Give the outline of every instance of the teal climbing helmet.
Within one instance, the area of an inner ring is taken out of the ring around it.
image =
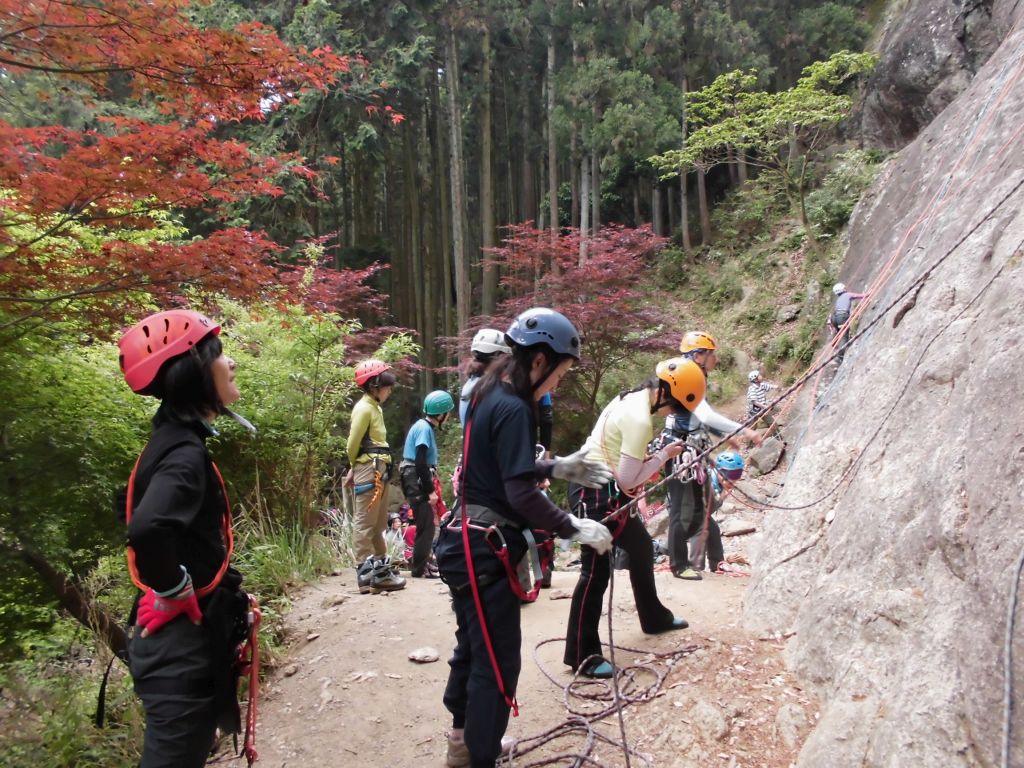
[[[717,456],[715,460],[715,465],[722,477],[729,480],[737,480],[741,478],[745,467],[744,461],[741,455],[734,451],[724,451]]]
[[[449,412],[454,409],[454,401],[451,395],[447,391],[437,390],[430,393],[425,397],[423,405],[423,410],[427,415],[434,416],[438,416]]]

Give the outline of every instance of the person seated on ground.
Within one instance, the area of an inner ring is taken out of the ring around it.
[[[745,466],[742,456],[734,451],[724,451],[717,456],[713,467],[709,469],[708,478],[712,490],[703,528],[688,540],[690,567],[696,571],[703,571],[706,564],[712,573],[720,571],[725,560],[721,531],[718,523],[713,516],[721,507],[724,497],[735,481],[739,480],[742,476]]]

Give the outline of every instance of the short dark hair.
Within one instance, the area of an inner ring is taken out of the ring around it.
[[[219,399],[211,371],[211,365],[224,351],[218,334],[210,333],[187,352],[169,360],[162,365],[152,387],[153,394],[161,400],[161,404],[154,418],[155,425],[166,421],[195,422],[205,420],[212,414],[220,413],[224,406]]]
[[[379,389],[385,387],[392,386],[396,383],[397,379],[393,372],[389,370],[385,370],[379,374],[369,379],[362,385],[362,389],[368,393],[374,389]]]

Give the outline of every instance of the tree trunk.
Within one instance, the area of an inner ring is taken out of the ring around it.
[[[726,149],[727,159],[727,165],[730,176],[730,182],[733,187],[739,187],[739,174],[737,165],[735,149],[732,145],[727,145]]]
[[[560,227],[558,203],[558,172],[557,136],[555,128],[556,97],[555,92],[556,49],[553,32],[549,32],[547,42],[547,64],[546,68],[547,102],[548,176],[548,211],[552,243],[556,239],[560,231]],[[560,273],[560,267],[553,255],[552,271],[556,276]]]
[[[706,174],[705,169],[701,166],[697,166],[697,183],[699,210],[701,226],[702,240],[702,245],[705,246],[709,245],[711,241],[711,227],[706,188]]]
[[[430,95],[434,113],[434,141],[432,142],[435,172],[433,178],[437,193],[436,197],[438,230],[436,257],[441,290],[436,294],[440,297],[441,323],[442,335],[450,337],[454,335],[453,299],[453,287],[451,269],[451,212],[449,184],[443,183],[446,155],[444,143],[445,133],[438,79],[436,76],[431,78]]]
[[[464,181],[465,177],[462,135],[462,116],[459,89],[459,61],[457,44],[453,25],[447,28],[446,49],[446,75],[450,144],[450,174],[452,222],[452,246],[456,307],[456,322],[459,332],[468,327],[470,314],[470,286],[466,236],[466,202]]]
[[[683,166],[680,170],[680,226],[682,238],[682,245],[685,251],[691,249],[692,245],[689,228],[688,191],[687,186],[688,168]],[[687,144],[688,130],[687,98],[688,88],[688,79],[684,76],[681,83],[682,99],[682,146],[684,150]]]
[[[489,27],[485,24],[482,37],[483,58],[482,73],[481,146],[481,188],[480,192],[483,264],[481,310],[483,314],[492,315],[495,309],[498,281],[498,270],[488,249],[493,248],[496,242],[492,136],[492,47]]]
[[[743,149],[737,149],[737,165],[739,185],[742,188],[748,180],[748,170],[745,152]]]
[[[654,181],[651,187],[652,226],[654,233],[660,236],[663,234],[663,216],[662,211],[660,186],[658,182]]]
[[[10,552],[15,555],[36,572],[43,582],[57,599],[60,606],[73,618],[92,631],[109,647],[116,657],[127,664],[128,631],[118,622],[100,605],[92,601],[75,582],[55,568],[42,554],[20,542],[16,546],[2,545]]]
[[[579,267],[585,266],[587,260],[589,231],[590,227],[589,216],[591,210],[590,199],[590,178],[591,158],[585,153],[580,161],[580,224]]]
[[[580,219],[580,176],[577,170],[579,161],[578,152],[578,139],[576,126],[574,126],[571,132],[570,141],[571,199],[571,216],[570,218],[571,226],[575,226]]]
[[[636,175],[631,182],[632,194],[634,227],[641,227],[640,185],[640,178]]]
[[[676,228],[676,223],[675,216],[676,212],[675,201],[675,190],[670,186],[666,185],[667,200],[667,204],[666,208],[668,216],[668,229],[667,236],[672,237]]]

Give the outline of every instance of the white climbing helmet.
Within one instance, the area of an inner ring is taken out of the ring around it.
[[[759,370],[755,369],[748,373],[748,378],[750,382],[754,382],[758,380],[760,376]]]
[[[846,287],[844,283],[838,282],[833,286],[832,290],[835,295],[839,296],[846,292]]]
[[[488,328],[483,328],[476,333],[471,344],[471,351],[475,353],[487,354],[502,353],[508,354],[512,351],[506,342],[504,332],[496,329]]]

